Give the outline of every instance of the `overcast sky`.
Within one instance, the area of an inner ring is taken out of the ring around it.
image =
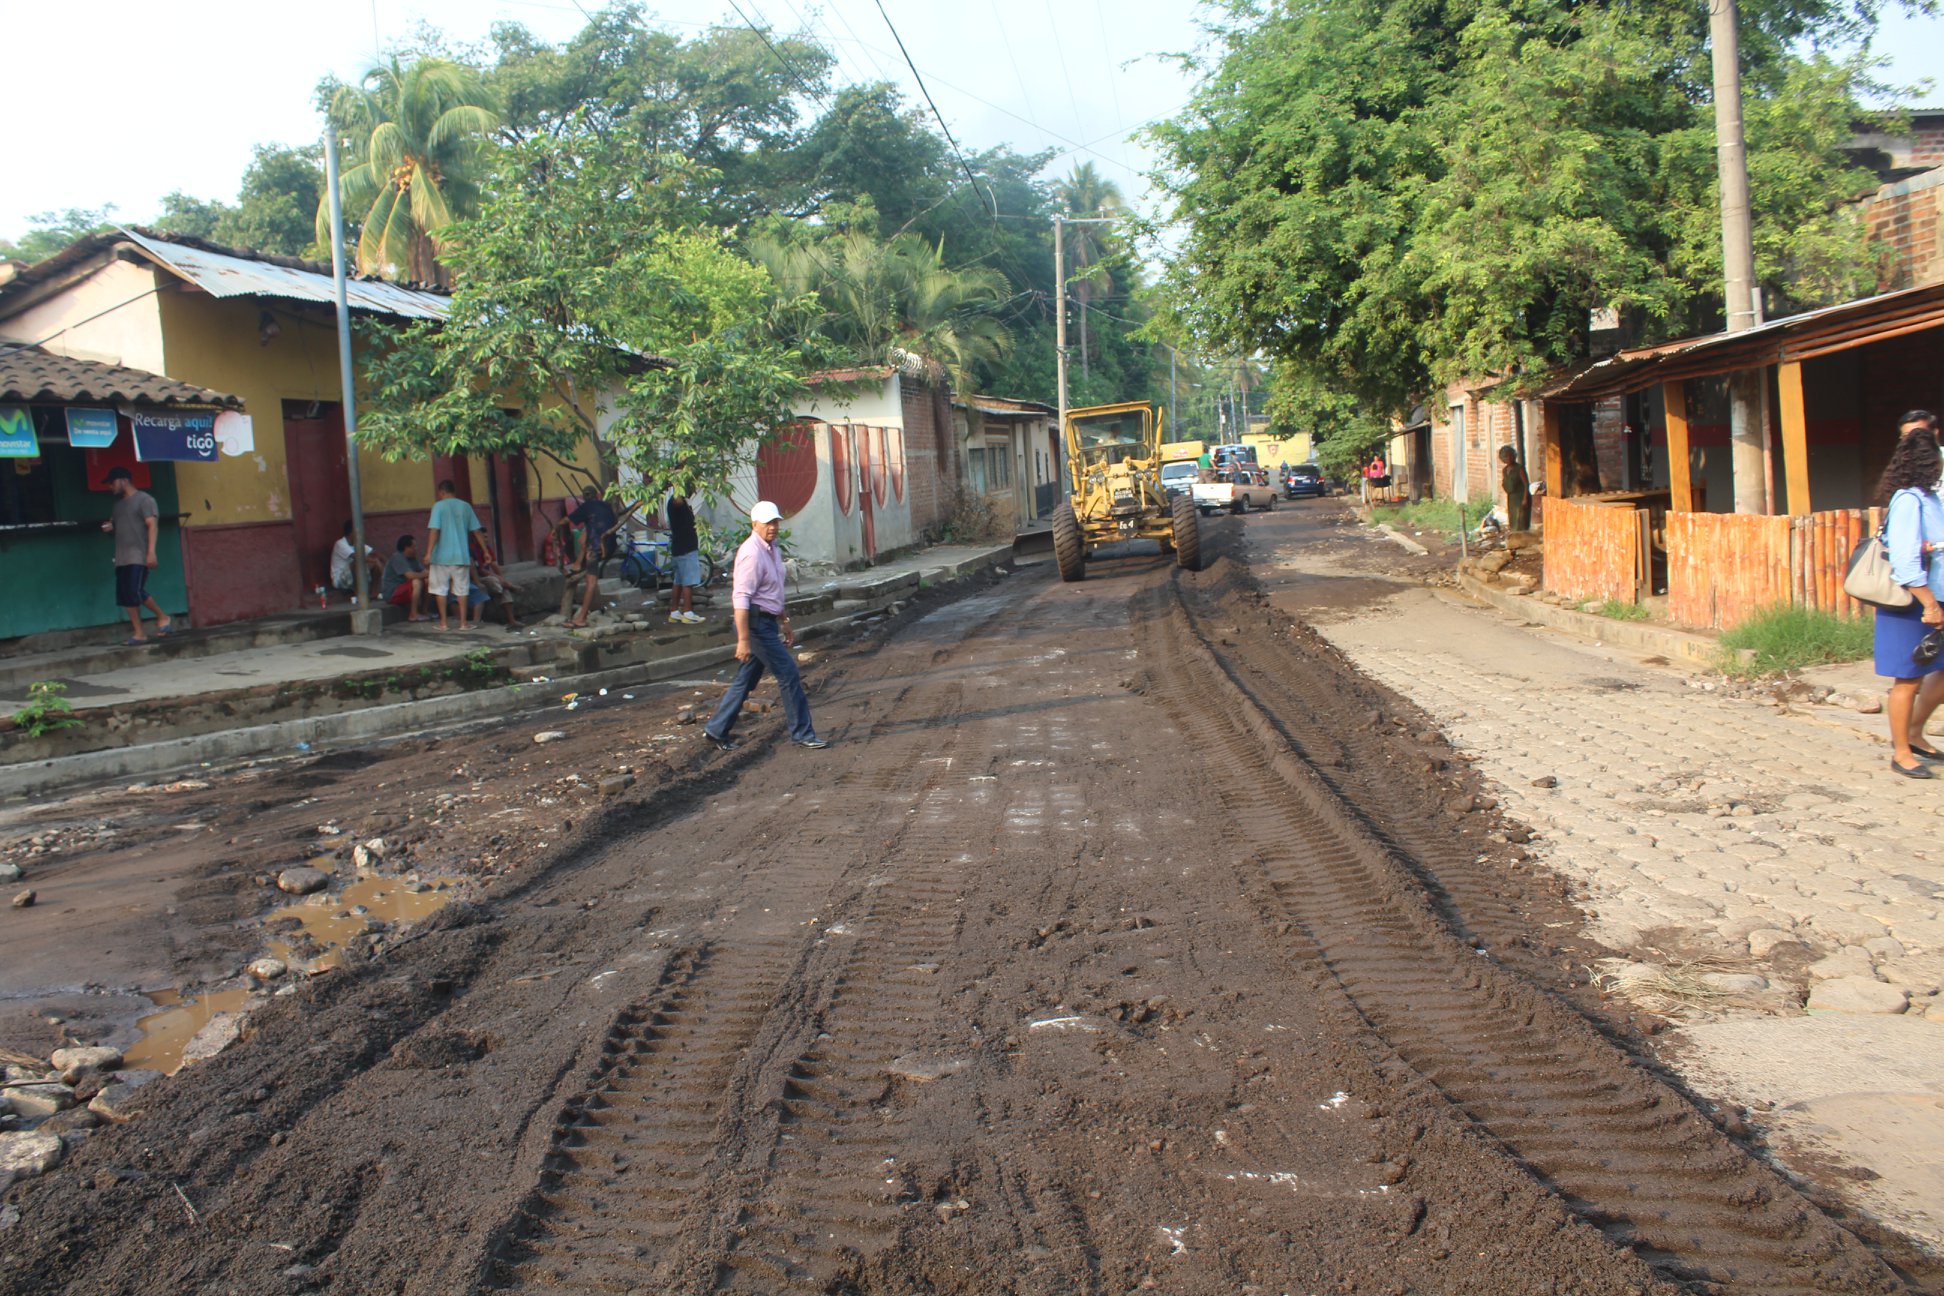
[[[117,219],[139,223],[155,216],[162,195],[177,188],[199,197],[232,200],[254,143],[307,143],[318,136],[312,89],[327,73],[353,81],[375,58],[428,22],[457,44],[478,41],[497,20],[518,21],[546,40],[565,41],[586,21],[575,0],[355,0],[336,6],[267,5],[258,0],[198,0],[170,5],[150,0],[17,5],[7,19],[7,93],[22,127],[11,134],[7,178],[0,190],[0,235],[17,237],[35,212],[115,204]],[[1185,0],[885,0],[899,33],[954,134],[970,151],[1005,142],[1022,151],[1066,149],[1055,170],[1087,158],[1139,202],[1151,157],[1128,138],[1140,126],[1178,111],[1191,87],[1167,55],[1197,44],[1196,5]],[[923,102],[874,0],[735,0],[750,18],[789,32],[805,26],[837,52],[840,82],[889,79]],[[1877,46],[1893,57],[1892,77],[1909,83],[1933,75],[1944,61],[1944,20],[1897,15],[1887,17]],[[729,0],[673,0],[649,10],[662,23],[681,32],[741,22]]]

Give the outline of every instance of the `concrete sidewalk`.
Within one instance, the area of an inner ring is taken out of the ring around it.
[[[500,683],[544,680],[548,689],[527,691],[536,705],[558,691],[628,686],[676,673],[705,671],[733,656],[734,636],[726,589],[717,592],[714,606],[698,599],[703,625],[672,625],[652,596],[610,581],[602,587],[614,603],[585,630],[543,623],[510,634],[499,622],[465,632],[438,630],[435,623],[392,622],[381,635],[314,637],[315,625],[279,618],[280,633],[266,636],[239,626],[230,636],[241,647],[199,655],[137,647],[77,654],[82,669],[62,672],[60,657],[27,660],[30,668],[62,683],[83,727],[31,738],[0,723],[0,797],[25,795],[99,779],[133,777],[326,742],[357,742],[518,710],[523,700]],[[1011,562],[1011,546],[938,546],[865,571],[799,580],[788,591],[800,634],[812,637],[858,618],[881,614],[929,585],[953,582]],[[0,698],[25,699],[26,683],[0,684]]]
[[[1535,856],[1581,886],[1592,934],[1622,956],[1605,971],[1616,994],[1680,1000],[1679,1063],[1699,1090],[1748,1107],[1802,1166],[1832,1159],[1882,1176],[1843,1185],[1872,1214],[1935,1245],[1944,1242],[1944,840],[1944,781],[1914,782],[1891,774],[1883,718],[1836,706],[1788,704],[1737,695],[1720,676],[1641,648],[1587,641],[1451,594],[1389,577],[1396,550],[1369,531],[1344,530],[1342,542],[1258,553],[1266,586],[1366,672],[1427,710],[1491,780],[1508,815],[1533,829]],[[1354,573],[1388,584],[1388,594],[1353,607],[1306,605],[1305,583]],[[1881,695],[1884,685],[1862,664],[1818,672],[1816,678],[1854,696]]]

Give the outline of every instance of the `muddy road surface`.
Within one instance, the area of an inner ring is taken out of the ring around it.
[[[1044,564],[907,619],[820,664],[813,700],[827,752],[781,745],[771,716],[727,757],[690,738],[654,791],[397,939],[257,1011],[239,1045],[154,1086],[140,1120],[97,1132],[54,1174],[14,1187],[21,1220],[0,1235],[0,1291],[11,1293],[1046,1293],[1871,1293],[1937,1289],[1937,1272],[1890,1240],[1867,1239],[1804,1198],[1726,1134],[1593,1011],[1565,889],[1507,845],[1487,799],[1428,724],[1266,603],[1238,557],[1241,527],[1298,525],[1285,514],[1210,524],[1211,568],[1183,574],[1152,553],[1093,562],[1083,585],[1062,586]]]

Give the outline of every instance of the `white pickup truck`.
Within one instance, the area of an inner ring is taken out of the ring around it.
[[[1250,509],[1274,509],[1277,499],[1277,492],[1266,470],[1244,466],[1217,470],[1214,481],[1197,481],[1192,488],[1192,496],[1199,511],[1206,516],[1223,509],[1242,514]]]

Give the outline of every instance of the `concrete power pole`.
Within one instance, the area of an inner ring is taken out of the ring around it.
[[[1064,445],[1068,406],[1067,377],[1066,306],[1064,266],[1064,216],[1056,213],[1053,218],[1056,295],[1056,343],[1059,433]]]
[[[1760,322],[1756,306],[1749,185],[1743,132],[1741,82],[1739,69],[1737,0],[1710,0],[1710,24],[1724,260],[1724,290],[1728,332],[1750,329]],[[1766,460],[1766,370],[1759,368],[1731,374],[1729,385],[1734,506],[1737,513],[1770,512]]]

